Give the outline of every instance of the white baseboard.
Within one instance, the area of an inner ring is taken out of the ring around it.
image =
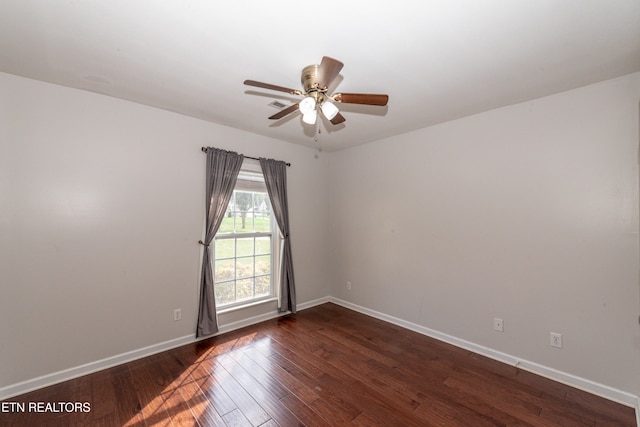
[[[332,301],[332,298],[328,296],[320,298],[304,303],[298,304],[297,306],[297,310],[300,311],[306,309]]]
[[[476,344],[426,327],[348,302],[331,296],[330,302],[413,331],[473,352],[553,380],[582,390],[604,398],[636,409],[636,416],[640,427],[640,397],[626,392],[560,371]]]
[[[196,339],[194,334],[181,337],[109,357],[103,359],[38,377],[0,388],[0,401],[25,393],[99,371],[125,363],[208,338],[282,316],[288,314],[275,311],[219,326],[219,332],[211,336]],[[331,301],[329,297],[319,299],[299,304],[296,309],[299,311]]]
[[[145,357],[193,342],[195,336],[189,335],[156,344],[120,354],[71,368],[48,374],[0,388],[0,400],[2,400],[38,389],[59,383],[118,365],[124,363]]]
[[[324,297],[308,302],[299,304],[297,308],[300,311],[328,302],[334,303],[350,309],[456,346],[559,382],[588,392],[636,409],[637,426],[640,426],[640,397],[585,379],[507,354],[410,322],[333,297]],[[0,401],[41,388],[52,385],[155,354],[198,341],[194,334],[177,338],[64,370],[45,375],[0,388]],[[279,317],[288,313],[272,312],[223,325],[216,335],[222,334],[265,321]]]

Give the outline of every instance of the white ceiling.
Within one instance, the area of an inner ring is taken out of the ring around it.
[[[278,139],[330,151],[361,144],[487,110],[567,90],[640,70],[640,0],[435,0],[424,2],[398,0],[386,2],[332,0],[317,2],[247,0],[243,1],[153,0],[0,0],[0,71],[126,99]],[[339,105],[347,121],[341,125],[321,124],[320,142],[313,142],[314,128],[303,125],[299,112],[276,122],[266,119],[278,110],[268,104],[274,100],[297,102],[298,97],[242,85],[245,78],[298,89],[302,67],[319,63],[324,54],[345,62],[337,89],[341,92],[389,93],[388,107]]]

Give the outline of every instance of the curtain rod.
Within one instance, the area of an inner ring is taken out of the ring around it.
[[[260,160],[259,158],[242,155],[246,158],[256,160]],[[207,147],[201,147],[202,152],[207,153]],[[291,166],[291,163],[285,162],[285,165],[289,167]]]

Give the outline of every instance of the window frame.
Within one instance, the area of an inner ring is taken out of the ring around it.
[[[239,233],[235,231],[231,233],[223,233],[217,232],[213,240],[212,262],[214,283],[214,299],[216,294],[215,289],[218,284],[234,282],[234,302],[221,305],[216,297],[216,306],[219,312],[225,312],[277,300],[279,275],[281,237],[272,208],[268,211],[270,215],[270,231],[248,232]],[[236,267],[238,258],[254,258],[253,275],[246,278],[253,278],[253,289],[255,294],[256,278],[267,275],[256,275],[255,264],[255,258],[261,255],[256,253],[256,239],[261,237],[271,237],[270,252],[270,294],[237,301],[237,282],[242,279],[237,277]],[[267,198],[270,202],[262,171],[258,162],[252,162],[245,159],[241,168],[234,191],[234,198],[236,191],[241,191],[267,194]],[[219,240],[232,240],[234,244],[234,256],[222,260],[234,260],[234,278],[217,282],[215,269],[216,265],[216,246]],[[238,239],[253,238],[253,254],[249,256],[237,256]]]

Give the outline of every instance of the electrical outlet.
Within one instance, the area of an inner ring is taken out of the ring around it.
[[[174,309],[173,315],[174,319],[174,321],[178,321],[181,320],[181,310],[179,307],[178,309]]]
[[[494,330],[501,332],[505,331],[504,330],[504,324],[503,319],[499,318],[495,318],[493,319],[494,325]]]
[[[562,334],[550,332],[550,345],[553,347],[562,348]]]
[[[346,284],[347,290],[351,290],[352,288],[352,283],[351,281],[347,281]]]

